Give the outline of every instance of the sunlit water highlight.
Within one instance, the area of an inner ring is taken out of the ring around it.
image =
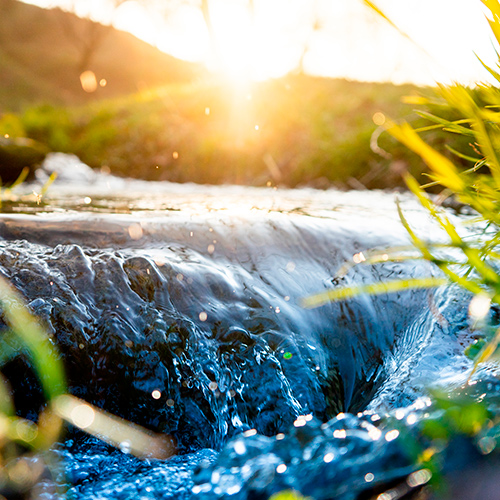
[[[50,170],[62,165],[62,174],[39,205],[30,193],[40,189],[34,184],[5,204],[0,220],[0,270],[25,296],[31,309],[42,319],[63,354],[72,393],[89,403],[175,440],[179,455],[166,461],[141,461],[129,455],[126,439],[120,451],[73,430],[57,453],[64,459],[65,473],[55,480],[69,484],[71,498],[259,498],[265,498],[282,489],[292,488],[318,498],[355,498],[406,476],[409,491],[429,481],[400,438],[400,432],[411,432],[428,411],[428,385],[451,387],[465,383],[471,364],[461,352],[472,339],[467,320],[469,298],[457,289],[410,290],[372,298],[364,297],[311,310],[301,308],[301,298],[335,286],[433,274],[431,268],[423,262],[390,263],[374,266],[358,265],[339,281],[333,278],[341,265],[371,248],[407,244],[408,238],[398,219],[392,193],[350,192],[195,186],[125,180],[92,172],[69,157],[53,157]],[[28,365],[14,360],[3,370],[14,382],[17,409],[34,419],[42,396]],[[412,225],[430,237],[428,216],[405,194],[401,203]],[[72,175],[63,169],[74,162]],[[480,370],[476,380],[489,379]]]

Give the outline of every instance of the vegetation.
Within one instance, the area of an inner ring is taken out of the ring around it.
[[[28,108],[21,114],[8,113],[0,117],[0,134],[25,135],[49,146],[51,150],[76,154],[84,162],[95,168],[107,167],[115,174],[155,180],[206,183],[232,183],[256,185],[276,184],[292,187],[305,184],[321,188],[332,186],[351,188],[381,188],[404,186],[400,172],[408,170],[419,179],[424,169],[420,160],[386,134],[382,134],[374,151],[372,138],[378,127],[373,121],[384,120],[383,112],[398,117],[409,116],[412,110],[411,105],[401,102],[402,96],[415,95],[418,89],[414,86],[352,82],[294,75],[280,79],[264,82],[244,88],[231,88],[214,81],[175,84],[117,99],[100,101],[83,106],[61,107],[48,105]],[[444,134],[438,130],[430,130],[427,137],[437,146],[444,141]],[[412,118],[417,125],[424,120],[414,114]]]
[[[414,103],[433,107],[435,113],[421,113],[431,124],[417,129],[408,123],[386,122],[386,131],[419,156],[430,167],[429,182],[422,186],[408,172],[404,176],[406,184],[448,238],[448,242],[437,244],[427,241],[416,233],[408,223],[402,210],[398,207],[400,218],[413,243],[413,252],[406,248],[398,248],[370,251],[362,262],[346,263],[338,273],[343,275],[356,265],[375,265],[388,260],[424,259],[441,269],[441,277],[379,283],[372,285],[336,289],[305,299],[305,306],[314,307],[330,300],[342,300],[364,293],[378,294],[414,287],[430,287],[455,283],[471,293],[469,312],[472,327],[482,334],[482,338],[467,348],[465,353],[474,361],[469,380],[481,364],[487,361],[499,363],[497,354],[500,341],[500,328],[493,321],[490,308],[500,306],[500,254],[498,250],[500,239],[500,218],[498,208],[500,204],[500,91],[499,85],[481,84],[473,88],[456,84],[450,86],[440,85],[436,97],[415,99]],[[500,421],[498,407],[488,401],[488,394],[464,396],[459,392],[432,396],[437,415],[424,421],[420,431],[430,440],[427,449],[421,451],[418,462],[427,466],[438,479],[459,436],[467,436],[483,456],[498,450],[498,429]],[[465,205],[473,215],[472,227],[465,238],[462,229],[454,226],[441,206],[442,201],[451,197]],[[489,23],[496,41],[500,45],[500,0],[482,0],[488,11]],[[443,129],[448,138],[442,148],[431,144],[420,136],[431,129]],[[495,68],[485,66],[500,85],[500,56]],[[439,187],[441,196],[431,198],[424,190]],[[456,137],[462,137],[461,147],[456,148]],[[469,168],[462,170],[463,160],[469,162]],[[455,163],[448,158],[450,152],[456,157]]]

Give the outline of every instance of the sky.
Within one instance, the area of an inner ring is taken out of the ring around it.
[[[251,16],[247,0],[209,0],[217,50],[211,50],[211,40],[200,10],[192,0],[171,0],[168,15],[145,9],[139,1],[129,0],[116,10],[108,9],[106,0],[23,0],[44,7],[76,5],[77,14],[103,22],[112,22],[117,28],[128,31],[170,54],[183,59],[200,62],[232,79],[263,79],[282,76],[300,65],[308,74],[371,81],[411,82],[430,85],[455,81],[472,83],[491,79],[474,54],[493,66],[496,61],[494,47],[481,0],[375,0],[375,2],[408,37],[404,36],[365,6],[361,0],[253,0],[254,10]],[[156,2],[163,7],[170,4],[168,0]]]

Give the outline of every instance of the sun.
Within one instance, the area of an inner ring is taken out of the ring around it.
[[[303,17],[311,10],[306,8],[298,9],[302,2],[287,3],[283,0],[278,0],[271,2],[254,2],[247,0],[209,0],[209,24],[198,4],[182,2],[164,16],[156,16],[153,20],[139,2],[128,2],[119,8],[114,24],[157,46],[161,50],[182,59],[197,62],[202,62],[213,72],[234,83],[239,83],[263,80],[284,75],[296,66],[301,57],[305,38]]]

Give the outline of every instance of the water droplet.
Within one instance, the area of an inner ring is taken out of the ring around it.
[[[394,429],[394,430],[387,432],[385,436],[386,441],[390,442],[391,441],[395,440],[399,435],[400,434],[398,430]]]
[[[213,391],[217,390],[218,386],[219,385],[215,382],[213,381],[209,383],[209,388],[212,392]]]
[[[417,422],[417,418],[416,414],[412,413],[413,414],[408,415],[407,420],[406,418],[408,424],[411,425],[415,424]]]
[[[296,268],[296,264],[294,262],[290,261],[291,262],[288,262],[286,266],[286,270],[289,272],[293,272]]]
[[[483,455],[486,455],[490,453],[495,449],[496,445],[496,440],[492,437],[486,436],[482,438],[478,441],[478,446],[480,450]]]
[[[142,226],[138,223],[134,223],[128,227],[128,231],[129,235],[133,240],[137,240],[141,239],[143,235],[143,231]]]
[[[130,453],[131,449],[131,443],[128,441],[124,441],[120,443],[119,448],[122,452],[127,454]]]
[[[237,455],[244,455],[246,452],[246,447],[245,443],[241,440],[237,440],[234,444],[234,449]]]
[[[90,204],[92,202],[92,198],[87,196],[87,197],[84,198],[84,203],[86,204]]]
[[[213,254],[215,250],[215,246],[213,244],[209,244],[211,245],[208,245],[207,250],[209,254]]]
[[[372,482],[374,479],[374,474],[372,473],[367,473],[364,477],[365,481],[368,482]]]
[[[333,461],[334,457],[334,454],[332,453],[327,453],[324,457],[323,459],[325,463],[329,463]]]
[[[373,115],[372,119],[374,123],[378,126],[380,126],[384,124],[386,120],[386,119],[385,115],[381,112],[377,112]]]
[[[199,313],[199,317],[200,321],[204,322],[206,321],[208,317],[207,313],[203,311]]]
[[[71,414],[71,420],[74,425],[82,429],[85,429],[91,426],[94,421],[95,417],[95,412],[92,407],[86,404],[79,404],[72,409]]]
[[[469,315],[473,321],[480,321],[484,319],[487,315],[490,309],[491,305],[491,298],[484,294],[479,294],[474,296],[471,300],[469,304]]]
[[[362,252],[360,252],[358,253],[353,255],[353,259],[354,263],[358,264],[366,261],[366,259]]]
[[[170,399],[167,399],[166,403],[168,407],[173,407],[175,403],[174,404],[174,400]]]
[[[282,474],[282,473],[286,472],[287,468],[288,467],[284,464],[281,464],[277,466],[276,471],[278,474]]]
[[[429,482],[432,477],[432,472],[428,469],[421,469],[409,475],[407,479],[407,484],[412,488],[420,486]]]
[[[161,391],[157,390],[153,390],[151,394],[153,398],[157,400],[161,398]]]
[[[175,150],[172,154],[173,159],[178,159],[179,157],[179,153],[176,151]]]

